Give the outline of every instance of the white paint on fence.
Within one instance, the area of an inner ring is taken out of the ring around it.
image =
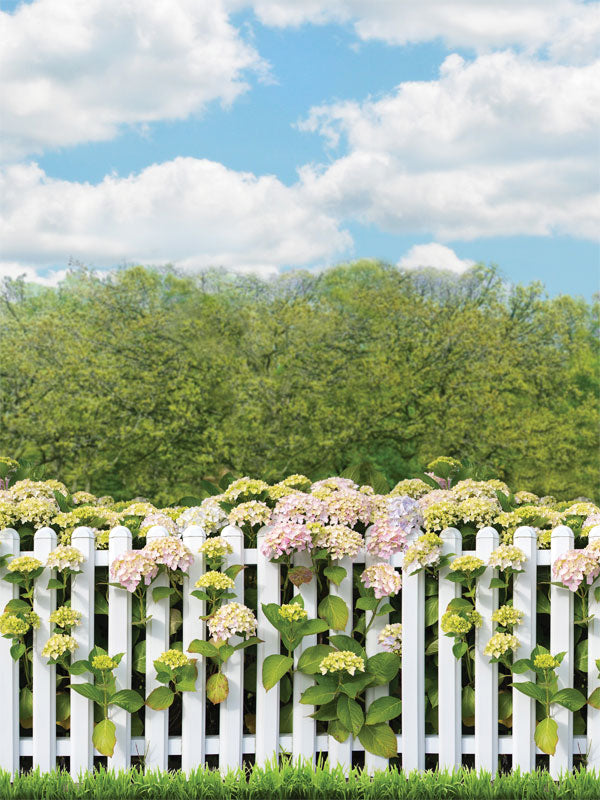
[[[600,600],[595,600],[595,593],[597,586],[592,586],[589,591],[589,600],[588,615],[593,617],[588,626],[588,698],[595,689],[600,688],[599,670],[595,661],[600,658]],[[587,739],[588,767],[600,771],[600,709],[587,705]],[[589,532],[589,542],[600,541],[600,526],[596,526]]]
[[[560,688],[573,687],[574,652],[573,605],[573,594],[569,589],[553,585],[550,589],[551,610],[550,625],[550,650],[552,654],[566,651],[563,661],[556,671]],[[550,756],[550,773],[555,778],[572,767],[573,759],[572,741],[573,733],[573,721],[572,712],[556,704],[552,709],[554,718],[558,725],[558,741],[555,754]],[[574,546],[573,532],[567,526],[559,526],[551,534],[551,550],[552,564],[561,555]]]
[[[261,766],[279,754],[280,686],[279,682],[267,692],[263,686],[261,665],[268,656],[280,654],[280,640],[279,633],[267,619],[262,609],[263,604],[267,605],[271,603],[280,604],[280,566],[260,556],[257,563],[257,586],[258,592],[257,625],[257,636],[264,641],[257,646],[256,722],[255,727],[257,732],[255,757],[256,763]],[[270,527],[263,527],[258,534],[258,552]]]
[[[229,692],[227,697],[220,705],[220,731],[221,743],[219,765],[222,772],[242,766],[243,752],[243,727],[244,723],[243,710],[244,650],[237,650],[222,667],[229,684]],[[233,552],[227,556],[227,565],[244,565],[244,532],[235,526],[226,526],[220,534],[232,545]],[[234,591],[236,595],[236,602],[244,604],[244,569],[236,575]],[[230,644],[234,646],[243,640],[236,636],[231,638]]]
[[[132,670],[132,628],[131,624],[132,606],[132,594],[125,589],[109,585],[112,581],[109,571],[108,606],[108,654],[113,656],[119,653],[124,653],[122,660],[114,672],[117,689],[130,689]],[[116,744],[110,764],[116,770],[130,767],[131,749],[131,714],[113,705],[110,716],[116,727]],[[128,528],[119,525],[109,533],[109,564],[129,550],[132,545],[132,535]],[[144,714],[143,707],[140,713]]]
[[[187,773],[204,763],[206,694],[205,687],[205,657],[195,654],[198,673],[195,692],[182,692],[182,758],[181,769]],[[205,622],[199,618],[205,615],[205,602],[191,595],[196,582],[204,572],[204,558],[199,549],[205,540],[204,530],[199,526],[190,526],[183,534],[183,542],[191,551],[194,556],[194,560],[183,583],[183,626],[182,630],[183,642],[183,650],[186,654],[191,641],[205,638]]]
[[[497,571],[488,567],[478,581],[477,592],[477,609],[484,619],[481,627],[476,629],[475,638],[475,734],[476,739],[475,768],[485,770],[495,774],[498,768],[498,665],[490,663],[490,657],[484,654],[484,648],[494,632],[495,624],[491,618],[498,605],[498,589],[489,589],[490,579],[497,576]],[[498,533],[494,528],[486,527],[479,531],[476,537],[476,553],[486,564],[491,553],[498,545]]]
[[[71,544],[83,554],[84,560],[79,569],[79,574],[72,576],[71,597],[71,608],[81,613],[81,624],[72,629],[72,633],[78,644],[78,648],[72,655],[72,661],[86,659],[94,645],[95,542],[94,532],[88,527],[78,527],[73,531]],[[70,773],[75,778],[82,772],[92,769],[94,750],[92,742],[93,722],[93,702],[70,689],[71,724],[70,729],[71,746]],[[71,676],[71,684],[86,683],[91,679],[90,673]]]
[[[425,621],[424,617],[425,605],[425,575],[424,571],[411,573],[409,568],[403,570],[402,607],[402,765],[405,770],[422,770],[425,766],[425,670],[424,645]]]
[[[316,730],[315,720],[309,716],[314,710],[314,706],[305,705],[300,703],[300,696],[305,690],[314,683],[312,677],[296,671],[293,680],[293,716],[292,755],[295,760],[301,758],[314,762]],[[295,587],[294,594],[302,596],[309,619],[317,617],[317,597],[316,580],[314,579],[309,583],[304,583],[299,588]],[[294,670],[302,652],[309,647],[317,644],[317,635],[311,635],[303,638],[302,642],[294,652]],[[301,566],[310,568],[311,562],[309,555],[305,552],[295,554],[293,561],[294,566]]]
[[[19,662],[13,659],[9,653],[13,641],[3,638],[0,642],[0,674],[2,678],[0,682],[0,704],[5,722],[0,728],[0,768],[14,775],[19,769]],[[13,529],[5,529],[0,532],[0,555],[19,556],[20,542],[18,533]],[[9,601],[18,597],[18,587],[13,584],[0,580],[0,614]]]
[[[462,659],[456,659],[452,651],[455,639],[445,635],[441,628],[441,619],[451,601],[461,596],[461,585],[445,579],[449,571],[447,566],[440,570],[438,609],[438,724],[440,735],[439,768],[451,770],[460,767],[462,755],[461,677]],[[456,528],[449,528],[440,533],[443,541],[442,554],[460,556],[462,549],[462,536]]]
[[[514,661],[529,657],[536,644],[537,562],[536,564],[537,539],[535,529],[524,525],[516,530],[514,536],[514,545],[520,548],[525,554],[527,559],[522,566],[523,571],[513,577],[513,607],[525,613],[516,631],[520,645],[514,656]],[[536,724],[535,711],[535,700],[513,688],[512,692],[513,714],[513,755],[512,768],[527,772],[535,770],[536,748],[534,737]],[[527,681],[535,681],[535,673],[531,671],[515,676],[514,682]]]
[[[156,680],[156,671],[153,663],[163,652],[169,649],[170,604],[169,597],[153,600],[154,589],[170,586],[168,576],[164,573],[158,575],[148,589],[146,595],[146,615],[149,620],[146,626],[146,697],[156,688],[163,685]],[[146,705],[145,712],[145,767],[164,770],[168,769],[168,733],[169,709],[155,710]],[[169,535],[165,528],[160,526],[152,526],[147,533],[147,541],[150,542],[155,539],[165,537]]]

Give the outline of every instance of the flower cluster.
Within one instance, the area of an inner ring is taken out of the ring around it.
[[[384,650],[394,653],[401,657],[402,653],[402,623],[389,623],[384,626],[378,637],[378,641]]]
[[[9,563],[7,567],[8,571],[23,574],[21,575],[26,575],[38,569],[43,566],[42,562],[36,558],[24,555],[13,558]]]
[[[582,524],[582,535],[587,536],[593,528],[600,525],[600,512],[588,515]]]
[[[163,527],[170,536],[175,536],[178,532],[178,527],[174,520],[167,514],[161,511],[157,511],[150,514],[145,517],[140,524],[139,535],[141,537],[146,537],[151,528],[157,526]]]
[[[156,576],[159,568],[159,567],[149,555],[143,550],[131,550],[116,558],[112,563],[110,567],[110,573],[112,578],[117,581],[130,592],[134,592],[142,579],[147,587]]]
[[[195,586],[198,588],[211,588],[219,590],[226,590],[234,587],[234,580],[227,575],[221,572],[212,570],[205,573],[196,581]]]
[[[207,623],[210,634],[213,639],[221,641],[226,640],[235,634],[252,636],[256,633],[257,622],[253,612],[243,604],[236,602],[231,602],[222,606],[209,618]]]
[[[296,552],[300,552],[311,549],[313,545],[311,533],[306,525],[296,522],[278,522],[271,527],[265,534],[261,546],[261,553],[269,559],[273,559]]]
[[[339,525],[353,527],[359,522],[366,526],[370,521],[373,507],[373,502],[369,496],[353,489],[345,488],[327,495],[323,500],[330,525]]]
[[[307,611],[297,603],[290,603],[288,604],[283,604],[279,609],[278,614],[285,620],[291,622],[307,619]]]
[[[338,651],[326,655],[321,661],[319,665],[319,670],[322,675],[329,673],[340,672],[346,672],[353,676],[357,670],[363,672],[365,671],[365,664],[363,658],[350,651]]]
[[[453,500],[449,499],[429,504],[423,509],[424,525],[425,529],[429,532],[440,531],[453,526],[460,521],[460,514],[459,505]]]
[[[156,660],[157,662],[165,664],[174,669],[178,667],[185,666],[191,663],[190,659],[181,651],[176,649],[169,649],[161,654]]]
[[[331,558],[335,560],[347,557],[354,558],[365,543],[361,534],[341,524],[333,525],[317,525],[314,540],[315,548],[326,548]]]
[[[441,629],[445,634],[462,635],[467,634],[472,629],[473,625],[471,620],[457,613],[448,610],[441,618]]]
[[[388,558],[394,553],[401,552],[406,548],[407,538],[407,533],[405,529],[393,523],[387,519],[379,519],[370,527],[366,545],[366,549],[370,554],[384,558]]]
[[[452,571],[458,571],[466,573],[473,572],[486,565],[483,560],[475,556],[467,555],[463,555],[454,559],[450,565],[449,569]]]
[[[66,634],[55,634],[49,638],[42,651],[42,656],[52,659],[57,659],[68,652],[70,653],[77,649],[78,645],[74,637]]]
[[[263,502],[252,500],[240,504],[231,511],[228,517],[230,524],[240,527],[247,524],[251,526],[268,524],[271,516],[271,509]]]
[[[524,614],[523,612],[509,605],[503,605],[496,610],[492,615],[492,620],[504,627],[513,627],[519,625],[522,621]]]
[[[414,543],[406,550],[403,561],[404,568],[414,565],[415,569],[429,567],[437,563],[441,557],[442,541],[440,537],[433,533],[426,533],[416,539]]]
[[[186,573],[194,560],[193,554],[180,538],[174,536],[162,537],[149,541],[141,551],[157,565],[163,565],[172,570],[180,570]]]
[[[310,479],[304,475],[300,474],[293,474],[288,476],[281,481],[281,484],[300,491],[305,491],[309,489],[311,485]]]
[[[0,618],[0,634],[4,636],[21,636],[27,633],[31,625],[24,619],[9,612],[5,612]]]
[[[555,657],[548,653],[544,654],[539,654],[534,657],[534,667],[541,669],[553,669],[559,666],[559,661]]]
[[[241,497],[248,497],[257,496],[268,490],[269,486],[266,482],[256,479],[252,479],[248,477],[243,477],[232,482],[222,496],[223,499],[229,502],[236,501]]]
[[[361,580],[367,588],[372,588],[377,599],[388,596],[396,595],[400,591],[402,584],[402,576],[392,566],[386,563],[379,563],[366,568],[361,575]]]
[[[55,568],[61,571],[66,569],[73,570],[77,570],[84,560],[83,554],[75,547],[64,545],[60,545],[50,552],[45,565],[50,568]]]
[[[130,516],[135,516],[145,518],[155,513],[159,513],[157,508],[151,503],[142,500],[138,500],[131,503],[124,508],[121,512],[121,518],[124,519]]]
[[[101,654],[93,657],[91,664],[93,669],[102,670],[112,670],[118,666],[117,662],[107,654]]]
[[[220,496],[211,496],[202,501],[200,506],[191,507],[185,510],[177,519],[177,526],[181,532],[191,525],[197,525],[201,526],[207,535],[214,533],[221,529],[227,523],[227,514],[219,503]]]
[[[512,634],[502,632],[498,632],[491,637],[483,651],[485,655],[498,659],[506,653],[510,651],[518,650],[519,644],[517,637]]]
[[[502,544],[493,550],[488,559],[488,566],[497,568],[502,571],[509,569],[520,570],[522,565],[527,558],[524,552],[519,548],[513,545],[506,544]]]
[[[303,523],[326,522],[328,517],[323,502],[313,495],[302,493],[296,491],[281,498],[277,503],[272,513],[273,522],[289,522],[301,524]]]
[[[224,537],[213,537],[206,540],[199,548],[199,552],[205,555],[209,559],[223,558],[224,556],[233,552],[233,547]]]
[[[311,493],[318,497],[323,498],[336,491],[351,490],[357,490],[358,488],[357,484],[350,479],[338,476],[332,476],[332,477],[317,481],[318,482],[313,483],[310,489]]]
[[[67,606],[61,606],[50,614],[50,622],[62,628],[71,628],[79,625],[81,621],[81,612],[75,610]]]
[[[84,505],[94,504],[97,500],[96,496],[89,492],[85,491],[76,491],[72,496],[72,501],[77,505]]]
[[[420,479],[405,479],[396,484],[390,493],[391,496],[407,496],[414,499],[418,499],[430,492],[431,488],[427,483]]]
[[[600,573],[600,561],[597,555],[587,549],[580,550],[571,550],[556,558],[553,565],[552,572],[555,579],[561,582],[569,589],[575,593],[585,578],[587,584],[591,585],[595,579]]]

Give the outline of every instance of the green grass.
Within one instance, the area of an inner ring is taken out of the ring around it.
[[[241,800],[307,800],[311,798],[327,800],[403,800],[463,798],[470,800],[489,799],[560,800],[597,800],[600,796],[600,775],[582,770],[569,774],[556,784],[546,772],[500,775],[492,782],[489,773],[461,770],[455,773],[431,772],[405,774],[393,768],[370,776],[359,769],[353,769],[346,778],[340,770],[322,766],[285,764],[277,769],[272,767],[233,771],[221,776],[218,771],[201,768],[187,776],[179,772],[149,772],[145,774],[135,769],[117,773],[100,770],[84,774],[79,782],[74,782],[68,773],[58,771],[43,775],[36,771],[21,774],[11,783],[9,773],[0,773],[0,799],[27,800],[41,797],[45,800],[74,800],[98,798],[104,800],[133,800],[139,798],[162,800],[183,800],[205,798],[212,800],[227,800],[232,797]]]

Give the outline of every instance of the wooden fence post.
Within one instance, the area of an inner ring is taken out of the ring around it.
[[[11,658],[10,651],[12,641],[4,638],[0,643],[0,703],[4,721],[0,728],[0,769],[4,770],[14,776],[19,770],[19,662]],[[20,539],[16,530],[9,528],[0,531],[0,555],[18,556],[20,551]],[[5,581],[0,576],[0,615],[4,610],[5,606],[10,600],[18,598],[19,590],[17,586]]]

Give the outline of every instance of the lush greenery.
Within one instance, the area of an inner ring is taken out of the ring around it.
[[[46,475],[59,476],[72,491],[76,486],[121,499],[140,494],[164,505],[198,491],[199,478],[251,474],[274,482],[295,471],[315,478],[353,468],[352,477],[386,492],[396,481],[420,471],[440,451],[485,465],[481,477],[495,476],[539,494],[595,496],[598,465],[598,357],[596,316],[590,303],[569,296],[546,299],[540,285],[507,288],[494,270],[478,268],[460,277],[431,272],[407,272],[376,262],[360,262],[319,273],[291,272],[268,281],[215,271],[192,277],[134,267],[104,279],[84,270],[75,271],[58,289],[35,289],[20,282],[6,282],[0,301],[0,451],[46,465]]]
[[[359,768],[352,769],[346,777],[341,770],[332,770],[326,765],[294,765],[284,763],[280,768],[272,767],[233,771],[223,776],[217,771],[200,768],[188,775],[177,772],[162,773],[133,770],[114,774],[103,770],[84,774],[77,783],[64,771],[44,775],[34,772],[17,775],[12,784],[8,773],[0,773],[0,799],[5,800],[26,800],[43,797],[47,800],[80,800],[112,798],[116,800],[172,800],[202,799],[219,800],[260,798],[264,800],[360,800],[406,800],[459,798],[463,800],[503,800],[520,797],[529,800],[595,800],[600,794],[600,779],[595,773],[582,770],[566,775],[560,782],[554,782],[547,772],[497,775],[492,781],[490,774],[464,770],[455,773],[431,772],[406,774],[393,768],[370,776]]]

